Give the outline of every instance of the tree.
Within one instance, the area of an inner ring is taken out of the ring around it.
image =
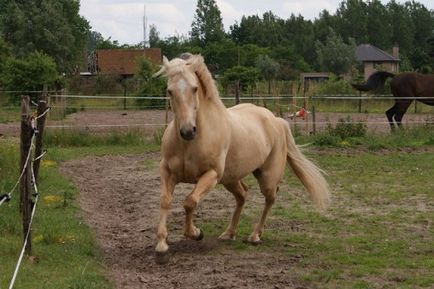
[[[268,94],[271,95],[271,81],[276,78],[279,72],[280,67],[278,63],[272,59],[267,55],[261,55],[256,58],[256,67],[258,70],[263,79],[267,80],[268,82]]]
[[[367,12],[366,14],[367,4],[362,0],[345,0],[347,1],[342,1],[340,6],[336,12],[336,26],[334,28],[338,34],[345,41],[349,41],[350,38],[352,38],[358,43],[365,43],[368,41],[367,36],[368,36],[367,23]]]
[[[325,45],[317,40],[316,47],[319,65],[322,70],[332,72],[338,75],[346,74],[351,68],[355,61],[355,50],[356,46],[354,40],[350,39],[350,43],[346,44],[339,35],[338,35],[330,28],[330,33],[326,40]]]
[[[3,83],[4,88],[8,90],[29,91],[38,91],[42,90],[44,84],[51,85],[58,79],[58,74],[54,60],[46,54],[39,52],[34,52],[22,59],[9,57],[4,65],[4,69],[0,75],[0,82]]]
[[[157,47],[160,40],[159,32],[158,31],[156,25],[152,24],[151,24],[149,30],[149,46],[152,47]]]
[[[235,100],[237,104],[240,102],[240,89],[242,90],[246,89],[249,85],[252,86],[257,81],[259,76],[259,72],[256,68],[241,66],[235,66],[226,70],[222,77],[222,83],[225,85],[231,84],[229,83],[235,84]]]
[[[89,32],[89,23],[83,17],[79,15],[79,1],[75,0],[43,0],[39,1],[25,0],[0,0],[0,34],[11,47],[15,56],[22,58],[31,53],[36,51],[40,51],[53,58],[59,70],[63,72],[71,72],[76,67],[76,63],[82,58],[82,54],[87,41],[87,36]]]
[[[0,75],[4,70],[4,68],[3,67],[9,57],[10,57],[11,53],[10,49],[6,42],[4,41],[2,37],[0,37]],[[1,87],[1,83],[0,81],[0,85]]]
[[[198,0],[197,5],[196,12],[194,17],[194,21],[192,22],[190,35],[192,41],[201,47],[205,47],[209,43],[221,41],[225,38],[225,33],[220,10],[214,0]]]
[[[156,70],[146,58],[142,57],[139,60],[138,71],[134,78],[138,81],[139,85],[138,95],[143,97],[144,96],[159,96],[164,95],[164,91],[166,86],[166,82],[163,78],[159,78],[151,77]],[[158,99],[142,99],[137,99],[137,103],[142,106],[159,106],[164,105],[164,100]]]
[[[394,45],[391,42],[391,36],[390,31],[392,26],[390,21],[388,12],[385,6],[378,0],[374,0],[368,2],[366,9],[367,17],[367,21],[366,25],[368,33],[368,42],[382,49],[389,49]]]
[[[112,41],[110,37],[106,39],[103,37],[101,33],[95,31],[91,31],[88,36],[87,47],[86,45],[87,51],[93,51],[99,49],[109,49],[120,48],[120,46],[117,40]]]

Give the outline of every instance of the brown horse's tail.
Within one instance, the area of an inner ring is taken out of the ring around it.
[[[393,78],[395,75],[391,73],[383,71],[378,71],[374,73],[373,73],[364,84],[351,84],[354,88],[360,91],[370,91],[374,90],[377,91],[383,88],[386,80],[389,77]]]
[[[283,121],[286,132],[286,137],[288,149],[287,162],[297,176],[310,194],[312,200],[319,209],[326,209],[329,205],[331,201],[330,193],[328,184],[322,174],[322,170],[318,168],[315,164],[305,157],[296,144],[293,137],[288,123],[284,119]]]

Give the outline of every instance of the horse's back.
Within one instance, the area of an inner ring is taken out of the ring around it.
[[[280,123],[277,119],[272,112],[265,108],[257,106],[253,104],[246,103],[234,106],[228,109],[230,115],[232,120],[236,126],[247,128],[252,128],[257,131],[266,131],[266,134],[270,134],[272,130],[280,129]]]
[[[430,97],[434,96],[434,74],[424,74],[413,72],[405,72],[407,73],[402,73],[394,77],[391,82],[391,88],[393,93],[395,97],[415,97],[422,98],[418,100],[429,105],[434,105],[434,100],[430,99]]]

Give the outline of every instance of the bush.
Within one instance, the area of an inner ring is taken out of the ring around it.
[[[313,94],[318,95],[333,95],[350,94],[354,94],[355,92],[349,82],[341,78],[339,78],[334,75],[332,75],[329,80],[322,82],[314,87],[313,92]]]
[[[365,137],[367,128],[365,124],[360,122],[354,123],[349,115],[347,118],[345,119],[342,118],[338,120],[338,122],[334,128],[329,124],[328,123],[327,129],[328,133],[332,136],[338,136],[343,140],[348,138],[361,137]]]

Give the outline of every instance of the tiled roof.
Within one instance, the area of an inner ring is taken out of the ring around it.
[[[356,49],[356,53],[355,51],[357,61],[380,61],[382,62],[387,61],[392,62],[396,62],[400,61],[400,59],[395,57],[384,51],[370,44],[360,44]]]

